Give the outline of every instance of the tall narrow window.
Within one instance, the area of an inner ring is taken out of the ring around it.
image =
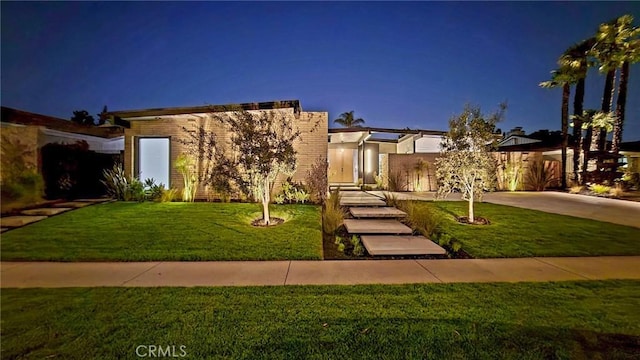
[[[169,169],[170,159],[170,138],[139,138],[138,145],[138,169],[140,180],[143,181],[149,178],[153,178],[157,184],[163,183],[166,188],[170,187],[169,179],[170,167]]]

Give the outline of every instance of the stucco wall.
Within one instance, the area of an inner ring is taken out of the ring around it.
[[[130,176],[135,176],[136,148],[135,142],[137,137],[170,137],[170,186],[181,190],[183,186],[182,176],[174,167],[174,160],[188,149],[180,143],[179,139],[188,139],[183,127],[196,130],[199,126],[216,133],[217,146],[224,148],[228,156],[231,155],[230,147],[231,131],[219,121],[212,118],[211,114],[185,114],[183,115],[167,116],[149,120],[139,120],[131,119],[131,128],[125,130],[125,170]],[[328,112],[302,112],[297,119],[292,109],[272,110],[279,112],[292,119],[292,123],[301,131],[301,137],[295,141],[294,146],[298,154],[297,159],[297,169],[293,176],[293,180],[303,182],[307,173],[318,156],[327,156],[328,142]],[[283,173],[276,181],[275,194],[279,191],[281,182],[287,177]],[[208,197],[201,186],[196,197],[202,199]],[[256,114],[262,111],[249,111]]]

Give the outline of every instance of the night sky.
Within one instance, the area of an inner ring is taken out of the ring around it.
[[[74,110],[85,109],[95,116],[106,104],[109,110],[117,110],[299,99],[305,111],[328,111],[331,121],[344,111],[352,110],[370,126],[446,130],[448,118],[461,111],[465,103],[480,105],[487,112],[495,110],[500,102],[507,100],[509,107],[505,122],[498,126],[504,130],[520,125],[529,133],[539,129],[560,129],[561,90],[541,89],[537,83],[548,79],[559,55],[569,46],[594,34],[599,24],[624,14],[634,14],[636,26],[640,24],[640,2],[512,3],[385,3],[351,2],[287,3],[147,2],[136,3],[76,2],[41,3],[27,2],[1,2],[1,85],[2,105],[68,119]],[[631,66],[624,141],[640,140],[640,64]],[[585,108],[600,108],[604,78],[593,69],[588,78]]]

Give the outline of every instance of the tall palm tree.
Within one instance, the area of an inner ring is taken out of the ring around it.
[[[568,112],[570,92],[570,86],[576,82],[578,78],[575,71],[570,67],[566,66],[552,71],[552,78],[548,81],[541,82],[538,86],[545,88],[553,88],[562,87],[561,122],[562,143],[561,156],[561,170],[562,174],[561,181],[561,187],[566,189],[566,164],[568,141]]]
[[[622,140],[622,136],[625,114],[627,91],[629,76],[630,64],[636,63],[640,61],[640,28],[633,26],[633,17],[630,15],[625,15],[617,19],[616,24],[616,33],[615,40],[618,51],[615,55],[614,60],[620,69],[620,80],[618,88],[618,95],[616,103],[616,121],[614,125],[611,151],[617,154]]]
[[[620,82],[618,90],[618,100],[616,106],[617,119],[614,125],[614,138],[612,142],[612,151],[617,152],[621,141],[627,90],[629,75],[629,63],[639,62],[640,29],[633,27],[633,15],[624,15],[607,23],[601,24],[595,37],[596,41],[591,52],[600,62],[600,71],[607,74],[606,78],[601,111],[606,112],[612,111],[617,69],[620,69]],[[600,131],[599,150],[603,152],[606,133]]]
[[[342,113],[339,117],[340,118],[335,119],[334,122],[335,123],[347,128],[352,127],[361,127],[365,122],[365,120],[361,118],[355,118],[354,116],[354,112],[353,110],[351,111]]]
[[[560,66],[567,66],[574,69],[577,79],[574,98],[573,111],[573,115],[582,115],[583,109],[585,90],[585,82],[588,70],[594,63],[589,55],[589,52],[595,43],[595,38],[589,38],[578,43],[567,49],[560,58],[558,62]],[[574,118],[573,127],[573,141],[572,145],[573,153],[573,179],[576,183],[581,182],[579,169],[580,165],[580,154],[583,147],[582,124],[579,118]]]

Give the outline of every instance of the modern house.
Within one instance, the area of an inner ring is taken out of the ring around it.
[[[381,183],[386,187],[391,183],[396,190],[417,191],[428,191],[436,189],[434,161],[440,151],[440,145],[444,131],[428,130],[393,129],[362,127],[353,128],[329,129],[328,164],[328,173],[329,183],[335,185],[361,184],[370,185]]]
[[[218,119],[225,116],[234,116],[234,111],[243,110],[256,114],[268,111],[288,118],[301,134],[294,144],[297,154],[297,169],[292,178],[294,182],[303,181],[316,158],[327,153],[328,112],[307,112],[303,111],[298,100],[220,105],[213,105],[117,111],[107,113],[110,120],[124,125],[124,169],[129,176],[138,176],[142,179],[152,178],[168,187],[183,188],[183,177],[175,168],[175,159],[189,150],[184,142],[189,140],[189,131],[197,131],[199,127],[215,134],[216,146],[230,154],[229,148],[232,131]],[[197,193],[198,198],[210,197],[202,186]],[[285,178],[284,173],[276,183],[277,188]]]

